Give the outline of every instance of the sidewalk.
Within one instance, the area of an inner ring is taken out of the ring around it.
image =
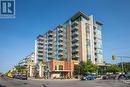
[[[57,80],[62,81],[75,80],[80,80],[78,79],[40,79],[32,78],[28,78],[28,80]]]

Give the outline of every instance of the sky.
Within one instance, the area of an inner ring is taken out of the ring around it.
[[[92,15],[94,16],[94,20],[97,20],[103,23],[102,31],[103,43],[104,58],[106,62],[113,63],[119,62],[121,60],[119,59],[112,61],[111,56],[113,54],[120,56],[130,56],[130,26],[130,0],[16,0],[16,18],[14,19],[0,19],[0,72],[6,72],[12,67],[15,65],[22,59],[34,51],[34,39],[35,41],[37,35],[42,34],[48,31],[48,29],[52,29],[56,27],[58,25],[63,23],[78,11],[82,11],[88,15]],[[124,59],[124,61],[130,61],[130,59]]]

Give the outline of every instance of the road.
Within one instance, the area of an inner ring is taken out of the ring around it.
[[[71,80],[21,80],[6,78],[0,78],[0,87],[130,87],[130,85],[122,83],[121,81],[115,80],[101,80],[87,81]]]

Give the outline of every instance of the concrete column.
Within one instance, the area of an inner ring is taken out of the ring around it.
[[[37,60],[37,40],[35,40],[35,48],[34,52],[35,50],[34,57],[34,64],[36,65],[38,61]]]
[[[33,76],[32,67],[31,65],[30,67],[30,77],[32,77]]]
[[[39,64],[39,76],[42,77],[43,77],[43,68],[41,64]]]

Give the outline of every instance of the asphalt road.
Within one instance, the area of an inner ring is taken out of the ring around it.
[[[128,84],[124,84],[123,82],[116,80],[101,80],[87,81],[71,80],[21,80],[6,78],[0,78],[0,87],[130,87],[130,85]]]

